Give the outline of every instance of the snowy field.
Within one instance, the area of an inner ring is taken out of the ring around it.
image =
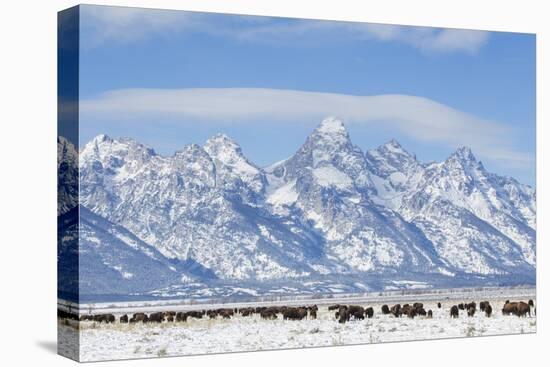
[[[343,345],[463,337],[527,333],[536,333],[536,319],[533,311],[531,317],[503,316],[500,310],[506,298],[472,298],[470,294],[461,300],[441,298],[442,308],[438,309],[436,300],[418,298],[414,301],[423,302],[426,310],[433,309],[433,320],[422,317],[411,319],[406,317],[398,318],[380,313],[380,307],[388,301],[361,303],[353,303],[374,307],[375,313],[374,318],[340,324],[334,319],[334,311],[328,311],[327,306],[319,306],[318,318],[314,320],[291,321],[287,320],[263,320],[256,314],[251,317],[237,316],[229,320],[190,319],[186,322],[155,324],[100,324],[93,322],[80,322],[80,333],[81,361],[140,358],[245,351]],[[459,319],[450,319],[449,310],[452,305],[468,300],[489,300],[493,308],[493,316],[488,318],[478,310],[474,317],[467,317],[466,312],[461,310]],[[59,349],[71,349],[71,340],[76,340],[73,327],[62,324],[60,330]],[[534,295],[518,298],[509,297],[511,301],[535,299]]]

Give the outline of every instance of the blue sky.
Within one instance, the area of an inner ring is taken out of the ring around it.
[[[152,147],[161,154],[169,154],[189,143],[202,143],[215,133],[224,132],[236,140],[250,159],[262,167],[293,154],[324,116],[333,115],[343,119],[355,144],[366,151],[394,138],[424,161],[443,160],[462,144],[471,147],[475,155],[493,172],[514,176],[522,182],[535,185],[535,35],[342,22],[337,22],[106,7],[82,6],[81,11],[81,51],[80,56],[81,144],[102,132],[114,137],[130,136]]]

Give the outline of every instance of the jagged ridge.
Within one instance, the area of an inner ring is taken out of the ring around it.
[[[392,287],[398,280],[433,279],[432,285],[439,282],[466,283],[475,279],[480,284],[496,278],[534,280],[535,252],[535,190],[512,179],[488,173],[468,148],[460,148],[443,163],[422,164],[394,140],[376,149],[364,153],[352,143],[343,123],[335,118],[328,118],[321,123],[295,155],[284,161],[264,169],[256,166],[244,156],[238,144],[225,135],[216,135],[203,146],[189,145],[168,158],[158,155],[151,149],[130,139],[112,139],[102,134],[84,146],[79,155],[80,173],[80,203],[95,214],[126,229],[167,258],[199,264],[223,281],[241,280],[254,283],[257,287],[284,279],[309,279],[320,280],[330,277],[362,283],[362,289]]]

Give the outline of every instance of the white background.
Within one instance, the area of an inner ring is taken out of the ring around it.
[[[21,365],[69,365],[74,363],[55,354],[56,324],[56,12],[78,3],[71,1],[13,1],[3,1],[0,10],[0,221],[0,364],[4,366]],[[116,362],[115,366],[219,366],[324,365],[337,366],[350,365],[365,366],[410,365],[435,366],[516,365],[531,366],[548,363],[543,357],[549,355],[550,328],[546,305],[548,290],[548,250],[548,186],[542,186],[548,179],[548,141],[549,94],[550,40],[548,10],[544,9],[545,0],[532,1],[444,0],[362,1],[250,0],[116,1],[96,1],[100,4],[121,5],[298,17],[513,31],[537,33],[537,112],[538,272],[538,335],[491,337],[465,339],[265,352],[226,354],[207,356]]]

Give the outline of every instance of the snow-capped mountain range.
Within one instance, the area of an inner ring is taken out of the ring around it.
[[[79,173],[80,234],[80,262],[81,292],[89,294],[100,293],[134,294],[161,291],[165,295],[198,284],[202,294],[217,296],[215,289],[227,289],[228,285],[246,285],[253,294],[393,289],[414,286],[448,286],[535,283],[535,190],[511,178],[489,173],[468,148],[460,148],[443,162],[424,164],[393,140],[375,149],[364,152],[352,143],[343,123],[335,118],[327,118],[317,127],[293,156],[266,168],[258,167],[244,155],[237,143],[223,134],[214,136],[203,145],[188,145],[171,156],[164,156],[132,139],[113,139],[104,135],[97,136],[77,153],[65,139],[57,140],[61,159],[70,158],[73,165],[78,158],[78,169],[63,169],[66,177]],[[90,279],[97,273],[111,274],[97,283]],[[60,215],[69,210],[60,206]]]

